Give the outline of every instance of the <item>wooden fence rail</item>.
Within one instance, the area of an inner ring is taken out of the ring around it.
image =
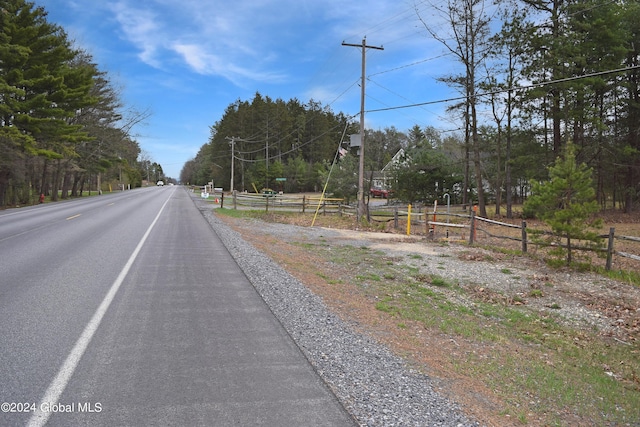
[[[428,231],[435,234],[436,226],[440,227],[465,228],[469,228],[469,244],[472,245],[477,241],[477,233],[481,232],[493,238],[512,240],[521,242],[521,251],[526,254],[529,243],[540,245],[544,245],[540,242],[536,242],[529,239],[529,234],[534,233],[540,235],[552,235],[551,231],[527,229],[526,221],[522,221],[521,225],[506,223],[476,216],[475,211],[471,211],[470,215],[436,212],[420,212],[411,216],[410,221],[415,221],[419,223],[424,223],[431,227]],[[630,236],[615,236],[615,228],[611,228],[609,234],[599,236],[604,239],[608,238],[608,243],[606,248],[603,247],[599,248],[580,246],[572,246],[572,250],[585,251],[593,251],[606,254],[606,270],[611,270],[613,254],[635,260],[640,262],[640,256],[635,254],[623,251],[615,250],[614,243],[615,239],[640,243],[640,237]],[[500,227],[521,229],[521,236],[517,237],[492,233],[488,230],[480,226],[478,222],[496,225]],[[442,216],[462,218],[466,220],[464,224],[436,221],[436,216]],[[395,207],[396,216],[408,216],[408,211],[402,211]],[[568,246],[555,243],[546,245],[547,246],[561,246],[566,248]],[[433,217],[433,221],[427,218]]]
[[[405,220],[408,226],[406,230],[409,234],[411,224],[424,225],[427,235],[435,236],[437,229],[444,228],[447,239],[449,235],[449,228],[456,229],[469,229],[468,243],[472,246],[477,240],[477,233],[481,232],[490,237],[521,242],[521,251],[526,254],[529,243],[541,246],[567,246],[556,244],[544,244],[538,241],[529,240],[529,235],[534,233],[538,235],[544,234],[551,235],[549,231],[528,229],[526,221],[522,221],[520,225],[507,223],[476,216],[475,211],[471,210],[470,214],[451,213],[448,207],[446,212],[438,211],[436,207],[431,213],[426,207],[421,207],[412,212],[410,206],[385,206],[370,206],[369,220],[373,222],[389,222],[393,221],[395,230],[400,228],[399,220]],[[240,193],[235,192],[232,198],[233,209],[243,208],[256,209],[263,209],[267,212],[272,211],[290,211],[304,213],[318,211],[323,214],[356,215],[356,210],[354,206],[344,204],[343,199],[335,198],[322,198],[315,196],[272,195]],[[631,236],[615,235],[615,228],[611,227],[608,234],[600,237],[607,240],[607,246],[598,248],[576,246],[572,246],[572,250],[587,251],[606,253],[606,269],[611,270],[613,254],[640,262],[640,256],[626,251],[618,251],[613,248],[616,239],[640,244],[640,237]],[[493,233],[480,225],[483,223],[505,228],[522,230],[519,236]],[[221,207],[224,207],[225,198],[223,193],[219,195]],[[447,217],[445,221],[437,217]]]
[[[263,208],[266,212],[273,211],[290,211],[303,213],[314,211],[318,208],[325,214],[330,213],[341,213],[343,199],[333,198],[321,198],[307,195],[299,196],[286,196],[278,194],[269,194],[239,193],[237,192],[232,195],[232,201],[233,209],[246,208],[254,209]],[[224,197],[222,197],[221,207],[224,207]]]

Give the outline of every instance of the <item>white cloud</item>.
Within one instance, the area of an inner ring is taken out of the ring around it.
[[[160,67],[160,62],[156,56],[157,51],[162,42],[158,17],[155,13],[148,9],[139,8],[130,6],[126,1],[119,1],[111,7],[117,21],[120,25],[122,31],[126,38],[136,45],[141,52],[139,56],[142,61],[156,67]]]
[[[366,5],[340,0],[317,1],[309,0],[236,0],[232,2],[225,0],[119,0],[111,7],[123,35],[138,51],[139,60],[155,68],[164,69],[178,61],[198,74],[219,76],[241,87],[262,82],[276,83],[285,81],[290,73],[294,79],[296,64],[317,58],[336,48],[342,39],[357,43],[365,35],[376,45],[397,37],[398,20],[406,20],[412,9],[406,4],[381,0],[369,1]],[[383,23],[372,27],[372,23]],[[370,34],[365,34],[368,27]]]
[[[243,82],[247,80],[261,82],[279,82],[286,78],[285,74],[272,71],[262,71],[257,67],[244,67],[233,63],[231,59],[226,57],[222,57],[208,51],[201,45],[175,43],[171,48],[183,58],[186,64],[196,72],[203,75],[218,75],[232,82],[238,86],[244,86]]]

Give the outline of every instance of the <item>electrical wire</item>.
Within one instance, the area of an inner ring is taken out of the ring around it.
[[[427,62],[447,56],[451,56],[451,53],[446,53],[433,57],[425,59],[411,63],[387,70],[381,71],[376,73],[370,74],[367,78],[399,70]]]
[[[291,149],[283,152],[278,153],[278,154],[268,158],[269,161],[273,160],[296,151],[303,147],[315,142],[324,136],[339,128],[343,124],[339,124],[329,129],[323,133],[301,144],[297,145]],[[243,159],[235,156],[234,152],[234,158],[240,161],[247,163],[252,163],[263,162],[267,159]],[[356,114],[350,116],[346,116],[346,121],[345,128],[348,128],[351,119],[355,118],[358,115]],[[261,150],[260,151],[264,150],[264,148]]]
[[[330,169],[321,194],[311,225],[313,227],[319,211],[327,189],[331,174],[335,165],[337,162],[348,127],[349,123],[347,122],[343,131],[342,136],[338,145],[335,156]]]
[[[476,98],[513,91],[524,90],[555,84],[603,75],[612,74],[640,69],[640,65],[639,65],[617,69],[591,73],[579,76],[564,78],[546,82],[536,83],[524,86],[519,86],[480,93],[475,95]],[[461,96],[452,98],[438,100],[385,108],[369,110],[365,111],[369,113],[387,111],[399,109],[411,108],[440,103],[445,103],[467,99],[469,96]]]

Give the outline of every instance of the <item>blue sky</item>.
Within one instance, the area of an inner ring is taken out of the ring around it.
[[[237,100],[251,100],[257,91],[274,99],[297,99],[304,103],[312,99],[348,115],[357,115],[360,109],[361,52],[359,48],[342,46],[342,42],[360,44],[365,36],[369,45],[383,46],[384,50],[367,50],[366,110],[370,110],[433,101],[455,96],[451,89],[435,80],[458,67],[443,45],[429,37],[416,12],[417,7],[423,19],[435,19],[428,3],[422,0],[370,0],[363,2],[334,0],[34,0],[48,11],[48,20],[62,26],[77,45],[91,53],[101,69],[107,72],[127,105],[141,112],[148,110],[151,114],[144,124],[134,129],[136,139],[152,159],[163,166],[166,175],[177,178],[184,163],[195,156],[200,147],[208,141],[211,126],[221,119],[225,108]],[[404,132],[416,124],[422,127],[430,125],[443,130],[455,129],[457,125],[448,121],[444,113],[445,103],[366,114],[366,128],[378,129],[393,126]]]

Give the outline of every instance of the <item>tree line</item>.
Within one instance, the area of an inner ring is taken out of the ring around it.
[[[233,189],[246,190],[269,188],[290,192],[317,191],[323,183],[321,178],[327,163],[333,159],[343,135],[353,133],[356,127],[350,118],[341,113],[335,114],[327,107],[312,100],[305,104],[296,99],[287,100],[275,99],[256,93],[251,101],[237,101],[226,108],[222,118],[212,126],[209,142],[201,147],[196,156],[185,164],[181,172],[180,179],[182,183],[204,184],[213,180],[216,187],[231,188],[231,171],[233,163]]]
[[[431,203],[446,193],[460,203],[479,205],[479,214],[486,217],[486,204],[495,202],[498,215],[506,204],[506,216],[511,218],[513,203],[521,203],[531,190],[532,182],[548,179],[549,168],[571,143],[575,149],[576,161],[592,170],[595,196],[600,208],[616,208],[632,213],[640,197],[640,6],[637,2],[586,0],[513,0],[494,3],[483,0],[451,0],[433,8],[449,25],[433,27],[421,17],[425,30],[443,45],[454,59],[453,72],[438,79],[460,92],[459,101],[448,108],[451,121],[461,123],[462,132],[444,133],[432,128],[366,130],[366,170],[369,183],[401,147],[406,152],[388,184],[404,199]],[[202,183],[213,180],[225,188],[230,188],[232,163],[234,189],[247,190],[276,187],[286,191],[308,191],[322,188],[343,137],[360,132],[354,118],[336,113],[312,100],[304,104],[297,100],[274,100],[257,93],[252,101],[238,101],[228,107],[222,118],[211,127],[211,139],[184,168],[181,175],[182,182]],[[353,197],[357,177],[353,177],[353,161],[346,157],[333,170],[329,188],[336,193]]]
[[[105,72],[100,69],[89,53],[75,47],[62,27],[48,21],[46,9],[24,0],[2,0],[0,4],[0,206],[32,203],[42,194],[54,200],[80,195],[87,190],[100,191],[102,186],[126,184],[139,187],[143,178],[151,179],[162,174],[161,166],[148,160],[131,134],[132,128],[145,118],[146,114],[124,106],[116,89]]]
[[[577,161],[593,168],[596,199],[602,208],[619,207],[627,212],[633,211],[640,195],[640,95],[638,83],[640,75],[640,3],[627,1],[573,0],[507,0],[494,4],[481,0],[451,0],[435,10],[448,24],[448,32],[432,26],[426,19],[422,21],[427,31],[449,51],[459,65],[460,73],[443,76],[440,80],[461,92],[463,100],[449,109],[464,125],[464,145],[466,165],[473,165],[473,178],[465,173],[465,189],[471,180],[475,181],[477,199],[481,215],[485,215],[485,191],[488,183],[497,200],[506,199],[507,217],[512,215],[511,209],[517,178],[513,173],[524,166],[527,180],[542,180],[548,178],[547,167],[562,155],[568,144],[574,144]],[[519,157],[517,150],[518,143],[528,147]],[[494,167],[487,167],[487,156],[494,157]]]

